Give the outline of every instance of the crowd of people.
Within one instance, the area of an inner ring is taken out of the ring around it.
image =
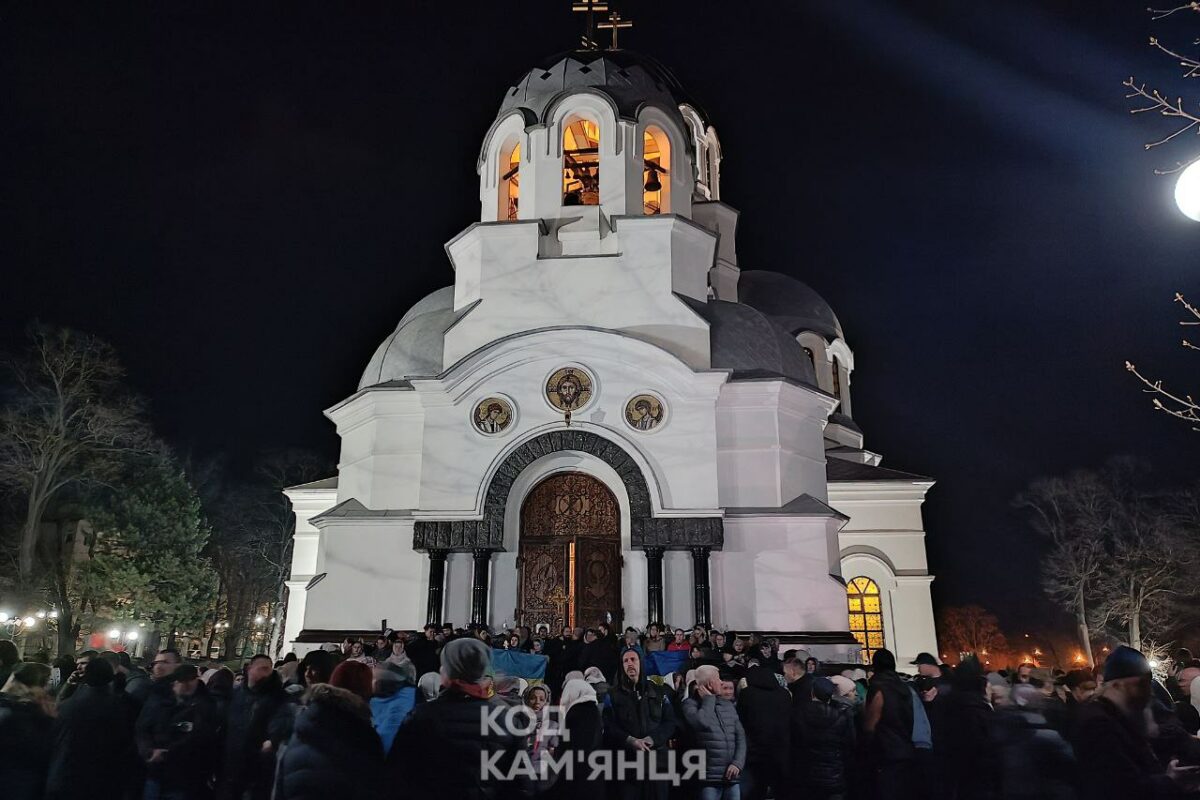
[[[494,637],[487,631],[429,625],[421,632],[386,631],[372,643],[350,639],[278,661],[255,655],[237,673],[217,663],[188,664],[172,649],[158,651],[143,669],[127,653],[86,651],[52,664],[19,660],[11,642],[0,642],[0,796],[9,800],[101,798],[128,800],[312,800],[364,793],[378,798],[528,798],[698,800],[913,798],[1139,798],[1200,796],[1200,662],[1181,650],[1161,681],[1142,652],[1119,646],[1094,670],[1046,673],[1026,664],[1009,672],[987,671],[971,656],[952,669],[925,652],[901,668],[888,650],[875,651],[869,666],[823,664],[802,650],[781,650],[777,641],[704,628],[613,632],[607,625],[557,632],[522,628]],[[508,675],[495,671],[496,648],[546,657],[539,678]],[[662,675],[652,669],[658,651],[672,653],[677,670]]]

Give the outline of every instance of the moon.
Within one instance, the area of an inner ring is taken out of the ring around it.
[[[1181,172],[1176,184],[1174,196],[1178,207],[1183,214],[1194,221],[1200,222],[1200,159],[1197,159]]]

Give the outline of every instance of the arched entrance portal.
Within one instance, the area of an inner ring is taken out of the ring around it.
[[[520,582],[518,623],[534,627],[545,622],[554,631],[563,622],[570,626],[593,626],[610,615],[616,625],[620,626],[621,608],[620,507],[613,493],[600,481],[584,473],[570,472],[551,476],[535,486],[522,504],[519,552]]]

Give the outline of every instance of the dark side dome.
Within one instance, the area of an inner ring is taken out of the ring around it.
[[[779,273],[763,270],[741,271],[738,286],[738,296],[739,302],[749,305],[767,315],[793,335],[806,331],[817,333],[828,339],[844,338],[842,328],[831,306],[815,291],[803,282]]]
[[[682,298],[708,321],[710,338],[710,364],[712,368],[732,370],[734,380],[773,377],[782,377],[813,387],[818,385],[812,363],[797,340],[766,315],[745,304],[711,299],[706,304],[689,298]]]
[[[580,90],[590,90],[602,93],[612,100],[620,116],[627,119],[636,119],[640,108],[649,103],[674,111],[682,103],[687,103],[704,115],[669,69],[653,58],[625,50],[575,50],[549,57],[543,66],[535,67],[506,93],[499,115],[503,116],[514,110],[521,110],[529,125],[545,121],[547,111],[561,95]]]

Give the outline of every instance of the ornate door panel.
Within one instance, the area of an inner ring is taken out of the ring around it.
[[[547,478],[532,490],[522,506],[520,543],[521,575],[518,620],[530,627],[546,621],[556,630],[555,621],[560,617],[573,626],[592,626],[610,612],[616,620],[620,613],[620,507],[615,497],[601,481],[582,473],[563,473]]]
[[[613,623],[619,629],[621,625],[621,603],[620,590],[621,560],[619,539],[603,539],[588,537],[579,537],[576,541],[575,564],[575,625],[589,627],[607,619],[606,615],[611,614]]]
[[[556,541],[522,542],[521,551],[521,573],[519,622],[532,628],[541,623],[545,623],[555,629],[555,620],[567,619],[570,597],[570,579],[569,540]]]

